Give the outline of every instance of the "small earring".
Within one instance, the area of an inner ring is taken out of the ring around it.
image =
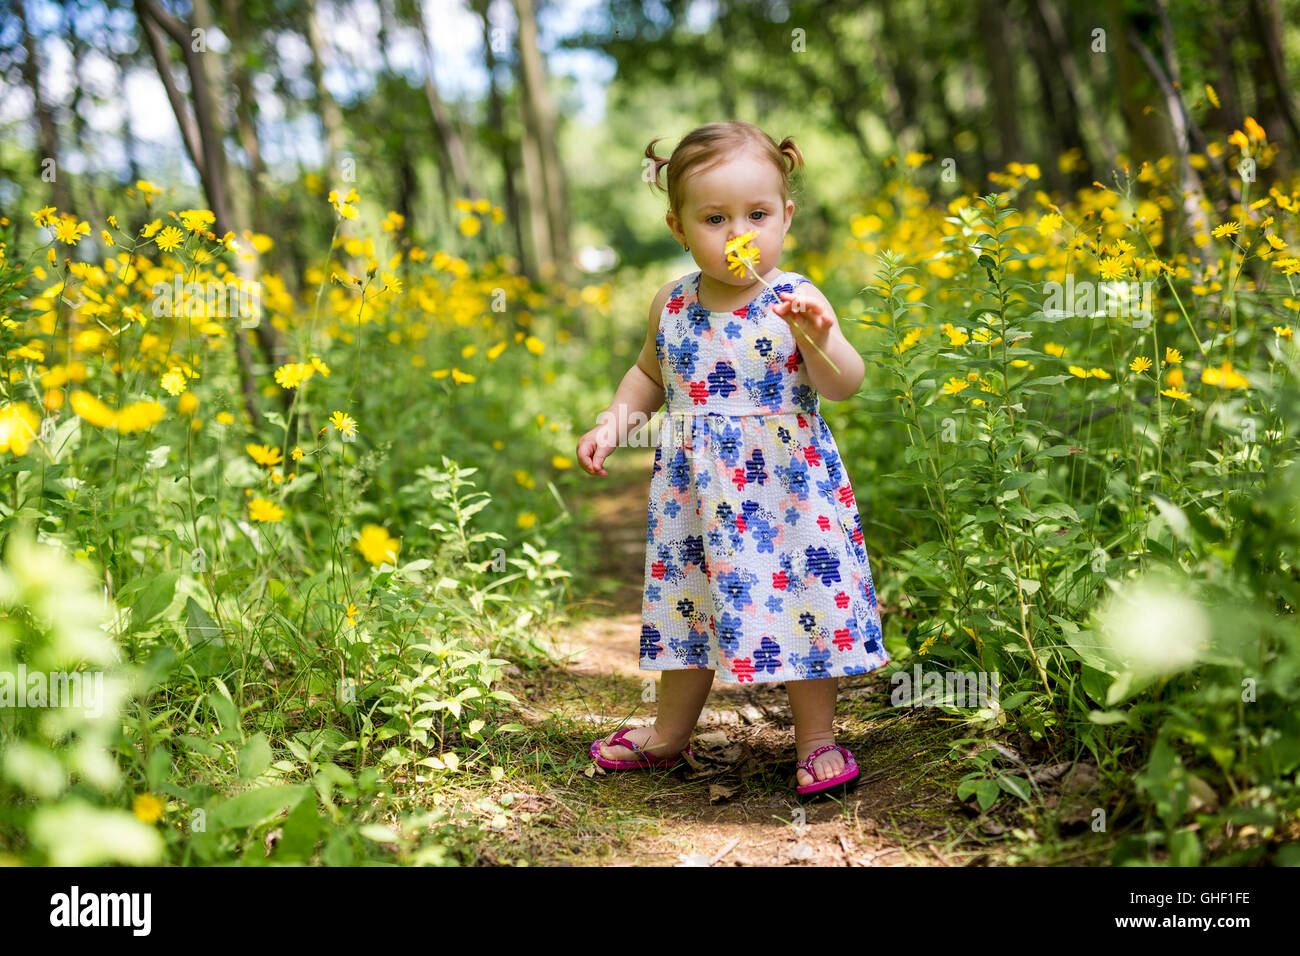
[[[689,252],[689,247],[688,245],[684,245],[684,251]]]

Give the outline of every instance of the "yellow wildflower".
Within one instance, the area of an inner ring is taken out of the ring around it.
[[[210,211],[205,209],[198,210],[185,210],[179,214],[181,220],[186,229],[192,232],[203,233],[207,231],[207,227],[215,222],[214,214]]]
[[[942,393],[948,395],[954,395],[969,386],[969,382],[953,377],[943,386]]]
[[[260,497],[249,500],[249,511],[251,519],[258,522],[278,522],[284,517],[284,511],[278,505]]]
[[[1150,359],[1144,356],[1139,356],[1132,361],[1129,366],[1132,371],[1140,374],[1151,368],[1152,364]]]
[[[370,565],[377,566],[385,562],[396,563],[400,543],[390,535],[384,527],[373,524],[366,524],[354,544]]]
[[[39,419],[25,402],[7,403],[0,411],[0,453],[11,451],[16,455],[23,455],[39,430]]]
[[[1216,385],[1221,388],[1244,388],[1249,387],[1249,381],[1239,373],[1232,369],[1230,362],[1226,361],[1218,369],[1207,368],[1202,371],[1201,381],[1207,384]]]
[[[357,422],[348,415],[338,410],[333,412],[329,421],[331,426],[342,435],[349,436],[353,435],[357,428]]]
[[[273,466],[281,462],[282,456],[280,449],[269,445],[263,445],[248,443],[245,447],[247,452],[257,463],[267,466]]]
[[[83,390],[74,390],[69,397],[70,403],[74,412],[90,423],[100,427],[111,427],[116,421],[116,412],[90,393]]]
[[[179,395],[186,390],[187,384],[185,376],[180,368],[173,366],[161,379],[161,387],[173,396]]]
[[[156,240],[158,246],[162,251],[170,252],[179,246],[184,242],[184,234],[178,228],[169,225],[159,234]]]
[[[78,221],[75,216],[64,214],[57,224],[56,239],[70,246],[76,246],[82,236],[88,234],[90,230],[89,223],[82,221]]]
[[[132,811],[135,817],[145,823],[153,823],[162,818],[164,811],[164,804],[154,795],[146,793],[136,795],[133,800]]]

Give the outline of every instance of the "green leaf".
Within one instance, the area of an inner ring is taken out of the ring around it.
[[[402,839],[399,835],[389,828],[379,824],[368,824],[358,828],[358,833],[365,838],[376,842],[402,844]]]
[[[209,826],[217,828],[241,828],[253,826],[269,819],[286,809],[297,805],[310,791],[309,785],[281,785],[252,789],[239,794],[213,808],[209,816]]]
[[[1188,531],[1189,521],[1183,510],[1161,495],[1152,494],[1152,500],[1169,526],[1172,533],[1178,538],[1185,541],[1189,538]]]
[[[220,636],[221,628],[201,605],[197,603],[193,597],[188,597],[186,605],[186,618],[187,636],[192,647],[197,647],[209,641],[219,644],[224,643]]]
[[[998,776],[997,783],[1001,788],[1027,802],[1030,800],[1030,789],[1026,780],[1019,777],[1008,775]]]
[[[135,627],[141,627],[163,613],[172,602],[179,573],[175,571],[168,571],[144,580],[133,588],[130,602],[132,621]]]
[[[263,773],[270,765],[272,758],[272,754],[268,739],[264,733],[258,732],[246,742],[239,755],[239,776],[245,779],[252,779]]]
[[[996,781],[985,778],[977,781],[974,788],[979,806],[983,811],[987,811],[997,800],[1000,790]]]
[[[51,806],[41,806],[32,815],[29,831],[30,841],[46,854],[49,865],[57,867],[87,867],[110,863],[137,865],[152,865],[160,862],[165,848],[163,837],[155,827],[144,823],[125,810],[97,808],[74,798]]]

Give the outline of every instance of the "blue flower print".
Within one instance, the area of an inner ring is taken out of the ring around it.
[[[745,478],[747,482],[755,482],[761,485],[767,481],[769,476],[764,466],[764,460],[761,448],[755,448],[746,462]]]
[[[756,582],[756,575],[734,570],[718,575],[717,581],[718,587],[725,601],[739,611],[743,610],[753,603],[750,593],[750,589]]]
[[[730,339],[734,339],[738,337],[743,329],[734,320],[729,322],[724,328],[725,335]]]
[[[690,487],[691,479],[691,471],[687,457],[683,449],[678,448],[673,457],[668,469],[669,473],[668,478],[670,486],[677,491],[685,491]]]
[[[686,318],[692,334],[698,337],[709,327],[709,313],[696,303],[692,303],[687,312]]]
[[[787,468],[777,467],[778,476],[781,480],[783,485],[790,493],[794,494],[801,500],[807,500],[809,493],[808,481],[809,471],[807,464],[797,459],[791,459]]]
[[[738,389],[735,383],[736,373],[728,362],[717,362],[713,371],[707,377],[710,394],[717,395],[723,398],[728,397]]]
[[[781,646],[770,636],[765,634],[759,647],[755,652],[753,662],[756,672],[765,671],[771,675],[780,667],[780,660]]]
[[[652,661],[665,652],[660,631],[647,624],[643,624],[640,645],[640,653],[643,658],[648,658]]]
[[[688,667],[708,667],[709,643],[707,635],[704,631],[695,628],[691,628],[686,638],[670,641],[670,645]]]
[[[715,448],[719,456],[730,467],[734,467],[740,455],[743,434],[740,427],[727,421],[714,436]]]
[[[768,369],[765,375],[760,379],[753,381],[756,404],[762,405],[774,410],[779,409],[782,403],[783,374],[779,371]]]
[[[773,347],[772,340],[765,336],[762,336],[755,341],[754,346],[755,350],[765,359],[770,355]]]
[[[687,536],[684,540],[680,552],[681,561],[684,566],[695,565],[702,567],[705,561],[705,554],[703,544],[703,535],[699,536]]]
[[[815,679],[830,676],[829,663],[831,653],[829,648],[818,648],[813,645],[805,656],[791,655],[791,662],[800,669],[805,679]]]
[[[775,594],[771,594],[766,603],[766,608],[768,612],[775,615],[783,612],[783,602],[781,598]]]
[[[809,546],[805,550],[805,555],[808,560],[808,569],[818,577],[823,585],[829,585],[841,580],[839,572],[839,560],[829,548]]]
[[[730,657],[738,647],[743,628],[743,619],[724,610],[721,621],[717,628],[717,634],[720,646]]]
[[[795,404],[801,411],[810,413],[816,410],[818,402],[816,390],[810,386],[799,385],[792,388],[792,398]]]
[[[680,504],[674,499],[671,499],[663,505],[663,512],[666,517],[673,518],[677,516],[681,509]]]
[[[668,352],[671,366],[675,369],[685,378],[690,379],[694,374],[696,360],[699,350],[699,342],[693,339],[687,339],[676,345],[669,346]]]
[[[644,590],[644,600],[652,604],[658,602],[661,597],[661,589],[656,583],[646,583]]]

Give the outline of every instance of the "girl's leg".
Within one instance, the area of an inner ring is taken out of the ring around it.
[[[658,687],[658,715],[653,725],[630,730],[624,739],[630,740],[654,756],[671,756],[685,749],[693,732],[714,679],[715,670],[694,668],[663,671]],[[600,753],[610,759],[634,759],[635,755],[630,748],[602,743]]]
[[[838,678],[820,678],[785,682],[795,726],[797,759],[802,760],[819,747],[834,744],[833,722],[837,698]],[[812,764],[818,781],[835,776],[843,770],[845,761],[837,749],[821,754]],[[815,781],[802,769],[798,769],[799,785],[808,785]]]

